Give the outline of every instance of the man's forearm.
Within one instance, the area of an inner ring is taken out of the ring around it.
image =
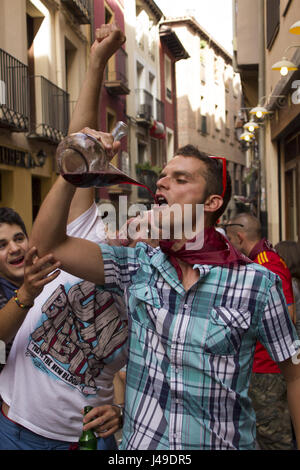
[[[18,330],[22,324],[28,312],[29,308],[20,308],[13,299],[10,299],[6,305],[0,310],[0,340],[7,342],[11,341],[16,334]]]
[[[38,256],[42,256],[47,253],[51,252],[55,253],[55,248],[59,246],[67,239],[66,230],[69,211],[70,207],[76,188],[61,177],[58,178],[53,187],[46,197],[42,204],[33,226],[29,242],[30,246],[35,246],[38,250]]]
[[[91,48],[89,63],[80,92],[78,100],[72,115],[69,127],[69,134],[81,131],[85,127],[95,129],[99,129],[98,116],[98,108],[102,85],[104,72],[105,68],[110,56],[121,46],[123,39],[119,37],[117,33],[111,33],[113,27],[112,24],[107,32],[107,26],[103,26],[96,31],[97,38]],[[71,205],[69,215],[68,222],[73,221],[90,207],[94,199],[94,188],[79,188],[76,192]],[[108,39],[102,41],[106,33]],[[109,40],[109,44],[105,43]]]
[[[114,24],[103,25],[96,30],[96,39],[91,48],[90,60],[83,84],[82,86],[77,104],[73,113],[68,133],[77,132],[84,127],[89,127],[93,129],[98,129],[98,106],[104,72],[107,63],[111,56],[121,47],[125,40],[123,33]]]
[[[287,394],[288,402],[290,413],[294,428],[296,438],[297,442],[297,447],[300,451],[300,378],[293,381],[287,383]]]
[[[98,106],[105,65],[105,61],[100,60],[95,63],[91,59],[80,93],[77,103],[73,112],[69,128],[69,133],[77,132],[85,127],[89,127],[93,129],[98,129]]]

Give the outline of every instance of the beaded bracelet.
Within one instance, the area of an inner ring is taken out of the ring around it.
[[[18,292],[17,290],[13,291],[15,292],[15,297],[14,295],[13,299],[20,308],[25,309],[33,307],[33,304],[29,305],[26,305],[19,301],[18,296],[17,297]]]

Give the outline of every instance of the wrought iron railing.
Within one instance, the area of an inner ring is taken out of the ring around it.
[[[65,91],[42,76],[31,77],[34,81],[36,108],[36,115],[35,132],[38,136],[43,138],[52,142],[59,142],[63,137],[67,135],[69,123],[69,94]]]
[[[28,67],[24,64],[0,48],[0,126],[9,127],[22,132],[27,131],[29,123],[29,90]]]
[[[137,105],[137,117],[141,119],[143,119],[147,121],[150,121],[153,116],[153,95],[148,92],[147,90],[143,89],[137,89],[136,91]]]
[[[87,24],[91,23],[91,11],[92,9],[91,0],[61,0],[64,5],[68,7],[70,11],[71,11],[81,24]]]

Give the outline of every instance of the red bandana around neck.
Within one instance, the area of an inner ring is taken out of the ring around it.
[[[170,260],[177,272],[180,281],[182,278],[182,271],[177,260],[178,259],[191,265],[197,264],[224,265],[231,263],[245,264],[253,262],[251,260],[235,249],[229,241],[213,227],[204,229],[204,241],[202,249],[187,249],[186,247],[187,243],[177,251],[173,250],[172,247],[175,241],[163,240],[159,243],[162,251],[170,257]],[[196,237],[192,240],[188,242],[190,243],[196,240]]]
[[[262,238],[253,248],[248,256],[251,260],[254,260],[257,256],[257,255],[263,251],[272,251],[276,253],[277,253],[270,242],[266,238]]]

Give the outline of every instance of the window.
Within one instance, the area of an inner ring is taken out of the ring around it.
[[[238,164],[234,164],[234,183],[233,188],[235,196],[240,194],[240,178],[241,174],[240,167]]]
[[[230,131],[229,118],[229,111],[227,110],[225,110],[225,135],[228,136],[230,135]]]
[[[200,67],[200,79],[202,84],[204,85],[206,82],[206,70],[205,63],[203,62],[201,62]]]
[[[115,127],[116,121],[116,116],[113,112],[107,111],[106,116],[106,128],[108,133],[110,133],[113,129]],[[118,154],[116,154],[111,161],[112,164],[117,167],[119,166],[118,163]]]
[[[271,49],[280,27],[280,0],[267,0],[266,7],[266,43],[267,49]]]
[[[206,135],[208,133],[207,128],[207,116],[205,115],[200,115],[200,122],[199,131],[200,131],[202,135]]]
[[[138,163],[140,163],[141,164],[146,162],[147,161],[146,154],[147,154],[146,149],[147,148],[145,143],[140,141],[138,143]]]
[[[155,139],[151,138],[150,142],[151,152],[151,165],[156,166],[154,165],[158,165],[159,157],[158,141]]]
[[[218,105],[215,105],[215,129],[218,131],[222,130],[221,129],[221,125],[222,127],[221,121],[220,110]]]
[[[200,80],[203,85],[206,83],[206,73],[205,58],[204,53],[200,53]]]
[[[224,84],[226,93],[229,93],[230,78],[231,72],[230,67],[227,65],[225,65],[223,76]]]
[[[77,82],[76,65],[79,65],[76,61],[77,57],[77,50],[73,44],[65,37],[65,68],[66,84],[65,88],[69,95],[70,110],[69,108],[70,115],[72,114],[76,103],[75,97],[77,97],[77,87],[78,83]]]
[[[170,58],[167,56],[165,56],[165,80],[166,94],[166,98],[171,101],[172,99],[172,66]]]
[[[285,189],[286,205],[286,238],[289,240],[297,240],[298,236],[297,235],[297,227],[298,223],[297,216],[297,175],[296,168],[292,168],[285,172],[285,185],[286,191]]]
[[[219,70],[218,57],[215,56],[214,59],[214,80],[216,84],[219,84]]]
[[[33,176],[32,177],[32,211],[33,221],[34,221],[36,217],[40,207],[42,199],[41,196],[41,179],[37,177]]]
[[[167,159],[168,161],[172,159],[174,154],[174,135],[172,131],[170,130],[168,130],[167,133],[167,142],[166,140],[167,146]]]
[[[145,88],[144,83],[144,66],[139,62],[137,62],[136,65],[137,86],[138,89],[143,89]]]
[[[149,92],[154,96],[156,95],[155,88],[155,77],[150,71],[149,74]]]
[[[139,14],[137,9],[136,22],[136,39],[137,43],[142,50],[144,50],[145,46],[145,35],[149,30],[149,18],[147,14],[144,10],[140,10]]]
[[[109,24],[113,22],[113,13],[109,8],[108,6],[105,6],[105,24]]]

